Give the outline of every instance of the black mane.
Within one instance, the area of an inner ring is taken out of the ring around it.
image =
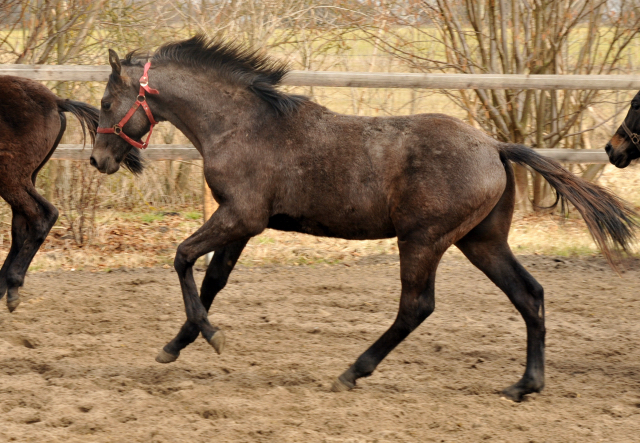
[[[276,88],[289,69],[285,62],[272,59],[256,50],[233,41],[227,42],[218,37],[210,39],[203,35],[197,35],[189,39],[182,41],[167,43],[156,50],[151,59],[155,64],[170,63],[176,63],[194,68],[207,69],[212,69],[229,81],[245,86],[270,105],[280,115],[285,115],[294,112],[307,98],[303,96],[283,93]],[[124,65],[138,64],[136,51],[127,54]]]

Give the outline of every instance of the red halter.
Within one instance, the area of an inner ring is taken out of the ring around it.
[[[140,90],[135,102],[127,113],[120,122],[109,128],[97,127],[97,133],[113,133],[119,136],[133,146],[139,149],[146,149],[148,145],[154,126],[157,124],[148,105],[146,100],[145,91],[151,94],[159,94],[159,91],[149,87],[148,84],[148,71],[151,65],[151,62],[147,62],[144,67],[144,71],[143,75],[140,79]],[[125,134],[122,129],[124,126],[140,106],[143,108],[151,124],[148,136],[145,142],[141,143],[134,140]]]
[[[630,140],[634,145],[637,149],[640,149],[640,136],[636,133],[631,132],[631,131],[623,120],[622,125],[621,125],[624,130],[627,134]]]

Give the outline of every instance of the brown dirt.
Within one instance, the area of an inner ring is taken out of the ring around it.
[[[15,313],[0,312],[0,441],[43,442],[385,442],[468,441],[551,442],[640,441],[640,263],[631,261],[620,279],[601,260],[526,256],[521,259],[544,286],[547,294],[547,388],[519,405],[500,398],[499,390],[516,381],[523,370],[525,343],[523,322],[502,293],[462,258],[449,254],[438,271],[436,312],[383,362],[371,378],[362,380],[353,392],[329,393],[331,382],[390,325],[396,311],[399,289],[398,260],[389,256],[365,258],[352,265],[239,267],[214,305],[212,321],[226,330],[227,349],[220,357],[200,338],[171,365],[160,365],[153,360],[158,350],[176,333],[184,318],[176,275],[169,269],[123,269],[109,273],[51,272],[28,275],[23,303]]]

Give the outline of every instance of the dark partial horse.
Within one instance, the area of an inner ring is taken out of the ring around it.
[[[607,153],[612,164],[619,168],[625,168],[634,160],[640,157],[640,91],[634,97],[631,102],[630,108],[621,125],[605,147]]]
[[[7,306],[11,312],[19,305],[19,291],[30,263],[58,217],[58,210],[36,191],[35,184],[38,173],[54,152],[66,128],[65,112],[70,112],[80,120],[84,135],[87,128],[93,141],[98,122],[99,110],[87,104],[58,97],[45,87],[37,82],[13,76],[0,76],[0,196],[12,207],[12,237],[10,250],[0,271],[0,300],[8,291]],[[126,165],[139,170],[138,152],[132,152],[127,158]]]
[[[158,49],[150,59],[150,71],[144,60],[131,53],[122,61],[110,50],[111,75],[101,102],[100,124],[104,131],[124,133],[138,144],[150,128],[149,119],[169,121],[185,134],[203,156],[205,178],[220,207],[206,223],[178,247],[175,263],[188,319],[178,334],[155,358],[163,364],[176,360],[182,350],[200,334],[220,353],[225,340],[222,331],[210,324],[207,313],[216,294],[223,288],[247,241],[267,228],[349,239],[398,238],[402,289],[398,314],[391,327],[334,382],[333,390],[351,390],[359,378],[371,375],[378,364],[435,310],[434,285],[437,266],[444,252],[454,244],[506,294],[524,318],[528,334],[526,369],[523,378],[503,393],[516,401],[528,393],[539,392],[544,387],[544,341],[545,337],[543,287],[518,263],[507,242],[514,205],[514,176],[510,162],[528,166],[541,174],[557,192],[561,202],[568,200],[581,212],[594,238],[609,260],[616,249],[625,249],[634,238],[633,210],[608,191],[572,175],[555,162],[524,146],[499,142],[459,120],[439,113],[381,118],[340,115],[301,96],[287,95],[276,88],[287,71],[286,66],[247,48],[198,36],[185,41],[167,44]],[[120,134],[98,133],[90,162],[103,173],[114,173],[132,147]],[[215,250],[199,294],[191,269],[197,258]],[[153,115],[131,110],[136,101],[147,103]],[[131,115],[129,122],[121,123],[126,113]]]

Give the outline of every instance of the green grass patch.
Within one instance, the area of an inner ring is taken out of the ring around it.
[[[200,212],[186,212],[185,214],[184,212],[184,217],[190,220],[202,220],[203,216],[204,215]]]
[[[165,216],[163,214],[153,213],[146,213],[148,214],[144,214],[140,215],[140,220],[145,223],[151,223],[164,220]]]

